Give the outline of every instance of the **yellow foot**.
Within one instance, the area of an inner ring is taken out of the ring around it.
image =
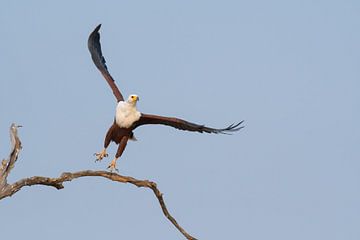
[[[112,160],[108,167],[108,168],[110,171],[111,172],[115,171],[118,172],[120,171],[116,168],[116,161],[117,159],[116,158]]]
[[[106,149],[104,149],[99,153],[97,153],[93,154],[97,157],[96,158],[95,162],[100,161],[105,157],[109,156],[108,155],[106,152]]]

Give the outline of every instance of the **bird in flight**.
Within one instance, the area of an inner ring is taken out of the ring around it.
[[[88,39],[88,47],[93,61],[95,65],[101,73],[111,88],[118,103],[116,107],[114,122],[108,130],[105,137],[103,150],[99,153],[95,153],[96,161],[101,161],[103,158],[108,156],[106,151],[111,141],[115,142],[118,146],[118,148],[114,158],[108,167],[112,171],[117,170],[116,165],[117,160],[119,159],[126,147],[128,140],[136,140],[133,132],[138,126],[153,124],[159,124],[169,126],[181,130],[203,133],[228,134],[239,130],[244,127],[241,125],[243,121],[236,124],[233,124],[225,128],[216,129],[193,123],[177,118],[154,115],[142,113],[137,110],[136,105],[139,100],[139,96],[135,94],[131,95],[125,100],[115,83],[107,68],[105,59],[102,54],[101,48],[99,31],[101,27],[100,23],[90,35]]]

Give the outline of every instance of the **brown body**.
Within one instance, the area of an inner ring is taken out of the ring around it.
[[[109,145],[111,141],[115,142],[118,146],[119,144],[115,157],[118,158],[121,156],[126,147],[127,143],[127,141],[133,137],[133,134],[132,129],[126,128],[121,128],[117,125],[115,121],[114,122],[107,132],[104,142],[104,148],[106,149]]]

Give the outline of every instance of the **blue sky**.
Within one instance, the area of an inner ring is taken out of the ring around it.
[[[87,48],[87,36],[101,22],[102,45],[109,69],[124,95],[135,93],[141,97],[138,107],[142,112],[178,117],[219,128],[244,119],[247,128],[231,136],[197,134],[178,131],[167,127],[153,126],[139,128],[135,133],[139,141],[130,143],[118,164],[121,174],[156,181],[172,214],[189,233],[200,239],[360,239],[360,151],[358,146],[360,141],[360,94],[359,45],[360,5],[358,1],[260,1],[98,1],[26,2],[4,1],[0,10],[1,44],[0,49],[0,157],[6,157],[9,151],[8,128],[13,121],[25,126],[19,131],[24,147],[16,167],[9,178],[9,182],[35,175],[55,177],[64,171],[105,170],[116,150],[114,144],[109,150],[110,158],[95,164],[93,153],[102,149],[104,134],[112,122],[116,103],[111,91],[91,61]],[[13,239],[113,238],[140,239],[184,239],[165,217],[151,191],[98,178],[84,178],[66,184],[62,191],[36,185],[0,202],[2,236]]]

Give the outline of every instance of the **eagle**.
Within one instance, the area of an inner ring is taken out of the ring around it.
[[[100,23],[89,36],[88,41],[88,47],[93,61],[95,65],[107,82],[112,90],[117,102],[115,113],[114,122],[107,131],[104,142],[104,148],[100,152],[93,154],[97,157],[95,161],[101,161],[103,158],[108,156],[106,150],[111,142],[115,142],[118,146],[118,148],[114,158],[107,168],[111,171],[119,171],[116,167],[116,163],[123,153],[126,147],[128,140],[136,140],[133,132],[137,128],[143,125],[155,124],[166,125],[181,130],[203,133],[228,134],[239,130],[244,127],[242,126],[243,120],[236,124],[232,124],[225,128],[211,128],[204,125],[195,124],[178,118],[161,116],[143,113],[137,110],[137,103],[139,100],[139,96],[135,94],[132,94],[125,100],[122,94],[117,87],[113,78],[109,72],[101,48],[99,31],[101,27]]]

